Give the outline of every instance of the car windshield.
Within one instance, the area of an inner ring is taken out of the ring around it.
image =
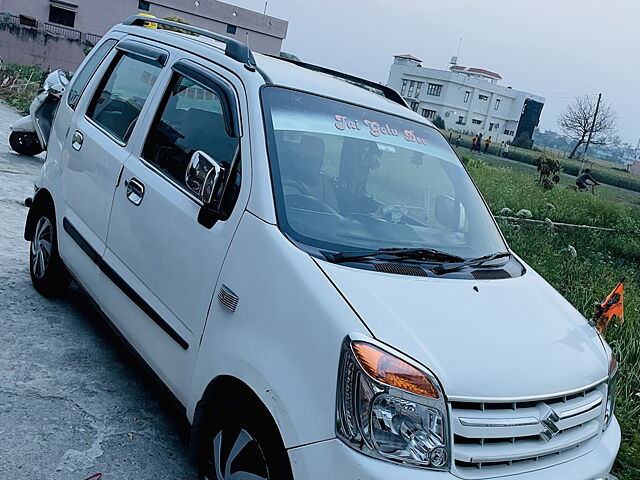
[[[281,229],[293,240],[319,250],[348,251],[394,248],[434,248],[463,258],[475,258],[506,250],[506,246],[486,206],[455,153],[441,134],[433,127],[396,116],[310,94],[277,87],[263,89],[263,100],[278,221]]]

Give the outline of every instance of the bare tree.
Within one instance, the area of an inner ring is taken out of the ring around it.
[[[597,99],[587,96],[583,96],[575,98],[558,120],[558,124],[562,131],[569,137],[577,142],[568,158],[573,158],[578,148],[586,142],[589,136],[590,129],[593,127],[593,134],[591,140],[591,144],[596,145],[604,145],[616,133],[616,123],[617,115],[610,103],[602,101],[598,109],[597,108]],[[594,116],[597,110],[597,116],[594,123]]]

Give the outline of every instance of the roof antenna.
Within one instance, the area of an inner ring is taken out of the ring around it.
[[[449,70],[458,65],[458,61],[461,49],[462,42],[463,38],[461,37],[460,36],[458,48],[456,56],[451,57],[451,59],[447,68]]]

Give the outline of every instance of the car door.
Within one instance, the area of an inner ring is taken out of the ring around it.
[[[136,41],[122,40],[116,46],[92,83],[81,97],[67,135],[61,159],[61,172],[60,185],[62,201],[56,204],[60,237],[60,252],[67,266],[88,291],[95,297],[99,276],[97,266],[105,248],[109,216],[115,189],[126,159],[130,154],[129,140],[139,117],[168,56],[167,52]]]
[[[64,95],[60,102],[57,110],[55,114],[55,118],[47,147],[47,156],[52,156],[52,158],[60,159],[63,154],[68,155],[65,149],[67,146],[66,141],[75,118],[76,109],[81,98],[89,83],[114,47],[118,40],[115,38],[106,38],[94,47],[75,73],[72,77]]]
[[[111,214],[104,262],[112,272],[104,279],[109,315],[131,343],[179,399],[184,403],[192,369],[221,266],[248,197],[248,163],[240,161],[240,152],[249,150],[248,138],[241,136],[239,105],[243,85],[236,77],[226,78],[216,72],[216,66],[185,55],[173,64],[169,81],[148,128],[148,133],[136,148],[137,152],[126,161],[121,181],[116,190]],[[198,222],[203,203],[201,196],[188,187],[184,175],[195,151],[213,157],[222,168],[226,179],[221,195],[221,211],[227,212],[210,229]]]

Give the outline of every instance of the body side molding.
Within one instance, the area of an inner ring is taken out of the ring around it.
[[[134,290],[112,267],[108,265],[100,255],[82,236],[66,217],[63,220],[63,228],[76,243],[114,284],[168,335],[186,351],[189,347],[188,342],[183,338]]]

